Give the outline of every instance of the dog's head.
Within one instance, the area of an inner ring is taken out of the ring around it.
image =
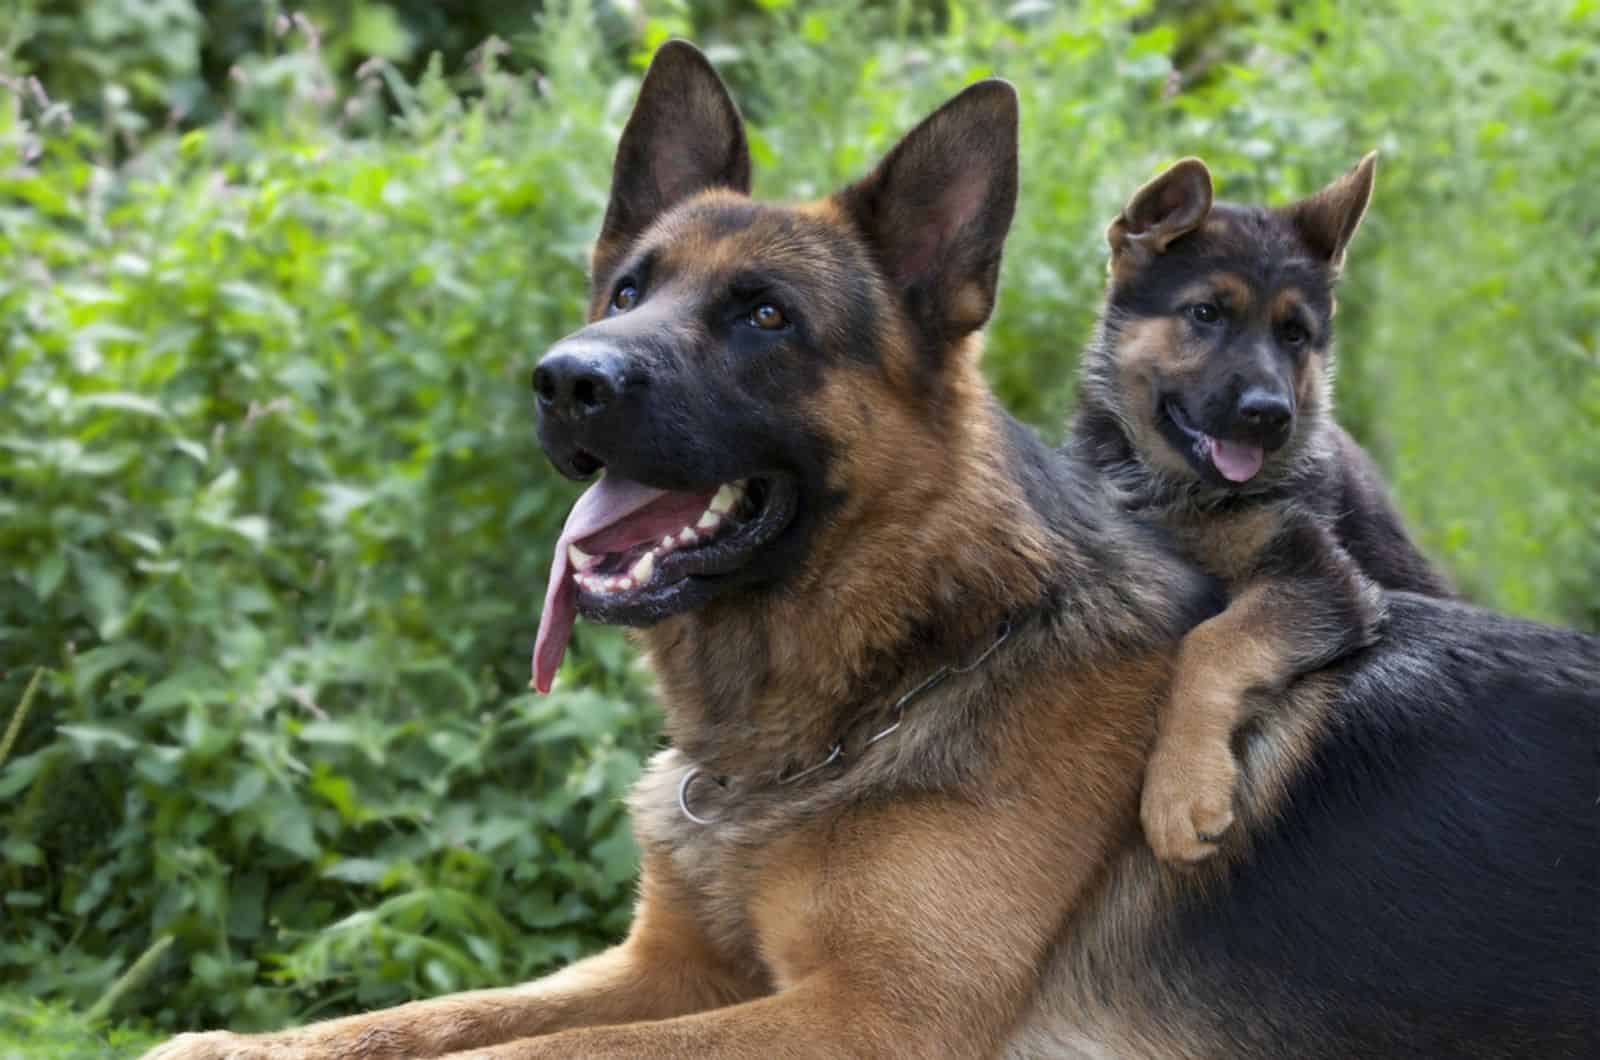
[[[1351,171],[1310,197],[1278,209],[1214,203],[1210,174],[1198,158],[1181,160],[1140,189],[1109,227],[1111,279],[1101,341],[1086,367],[1095,399],[1111,405],[1143,461],[1172,476],[1227,490],[1250,490],[1274,482],[1318,424],[1327,407],[1334,287],[1349,243],[1363,217],[1373,186],[1375,155],[1369,154]]]
[[[894,506],[923,468],[935,467],[956,394],[976,376],[969,338],[989,316],[1016,194],[1016,97],[1004,81],[973,84],[917,127],[867,177],[819,202],[788,207],[749,199],[750,168],[742,117],[702,53],[673,41],[655,55],[616,154],[610,201],[593,255],[589,324],[551,347],[534,371],[541,445],[555,466],[572,479],[603,475],[578,501],[559,540],[535,654],[535,684],[548,689],[576,613],[613,624],[648,625],[732,593],[763,592],[817,577],[847,548],[853,519]]]

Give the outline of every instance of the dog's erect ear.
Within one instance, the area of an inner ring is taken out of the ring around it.
[[[870,174],[840,192],[835,199],[872,245],[880,265],[929,342],[941,347],[983,326],[995,303],[1003,244],[1013,218],[1018,186],[1017,134],[1018,106],[1016,90],[1007,82],[991,78],[967,87],[903,137]]]
[[[1209,214],[1213,201],[1213,185],[1208,169],[1199,158],[1189,157],[1176,163],[1148,182],[1137,191],[1107,230],[1107,238],[1115,256],[1125,253],[1152,254],[1164,252],[1171,242],[1201,225]]]
[[[590,266],[597,283],[608,275],[627,246],[664,211],[698,192],[721,186],[747,195],[750,188],[750,161],[742,118],[724,84],[705,56],[687,41],[675,40],[663,44],[656,52],[642,82],[639,95],[620,140],[614,163],[610,200]]]
[[[1374,186],[1377,151],[1368,153],[1354,168],[1316,193],[1284,208],[1291,222],[1313,252],[1328,263],[1337,272],[1342,266],[1346,248],[1360,224],[1368,205]]]

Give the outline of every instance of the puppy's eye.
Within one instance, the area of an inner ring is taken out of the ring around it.
[[[1279,326],[1279,338],[1284,345],[1290,347],[1300,347],[1309,341],[1310,337],[1309,331],[1300,323],[1293,321],[1287,321]]]
[[[1215,303],[1201,302],[1189,306],[1187,310],[1190,316],[1196,321],[1202,324],[1211,324],[1217,322],[1221,317],[1221,311]]]
[[[632,283],[625,283],[616,290],[611,302],[611,307],[618,312],[630,310],[638,303],[638,290]]]
[[[764,330],[777,330],[786,326],[787,320],[781,310],[771,303],[761,303],[750,313],[749,322],[752,326]]]

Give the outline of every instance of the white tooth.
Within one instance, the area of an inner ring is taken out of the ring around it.
[[[569,544],[568,549],[570,563],[580,571],[586,569],[595,558],[585,553],[574,544]]]
[[[633,579],[629,577],[624,577],[619,580],[619,589],[624,590],[630,590],[634,588],[635,584]]]
[[[696,525],[696,529],[705,530],[710,530],[715,528],[720,522],[720,516],[716,513],[708,509],[700,518]],[[680,531],[680,539],[682,534]]]
[[[647,553],[639,558],[630,570],[630,574],[635,581],[642,584],[650,578],[654,570],[654,553]]]
[[[606,579],[605,584],[606,591],[615,591],[620,588],[621,578],[614,576]]]
[[[674,537],[670,534],[663,536],[661,543],[661,548],[665,550],[670,550],[674,547],[676,542]]]
[[[709,506],[709,511],[719,514],[725,514],[731,511],[737,502],[742,491],[739,487],[728,484],[723,484],[714,496]]]

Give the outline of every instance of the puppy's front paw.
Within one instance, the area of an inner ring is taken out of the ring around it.
[[[1168,863],[1194,864],[1213,856],[1234,819],[1233,803],[1236,769],[1230,750],[1225,744],[1215,747],[1190,746],[1180,750],[1157,749],[1148,766],[1142,795],[1141,818],[1146,837],[1157,856]]]

